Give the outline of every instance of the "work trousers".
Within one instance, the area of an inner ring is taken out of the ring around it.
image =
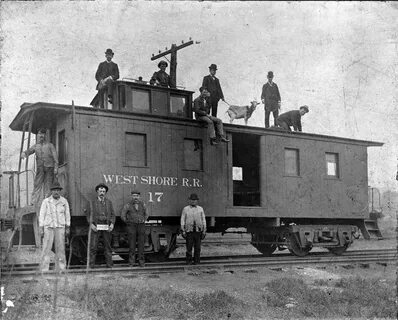
[[[290,127],[286,122],[279,120],[277,120],[276,123],[277,126],[282,128],[287,131],[291,131]]]
[[[54,228],[44,227],[44,233],[43,244],[41,256],[41,271],[48,271],[50,262],[50,253],[52,249],[53,243],[55,246],[55,267],[57,271],[64,270],[66,266],[65,249],[65,228],[63,227]]]
[[[145,262],[144,253],[145,231],[145,223],[129,223],[127,226],[129,246],[129,264],[133,265],[135,262],[135,256],[137,241],[137,237],[138,239],[138,254],[137,259],[140,265],[144,263]]]
[[[33,204],[37,204],[40,199],[41,188],[43,187],[43,190],[44,198],[48,197],[50,193],[50,188],[54,181],[54,167],[50,167],[38,166],[37,169],[34,181],[34,185],[32,194],[31,203]]]
[[[112,267],[113,265],[112,257],[111,242],[112,235],[111,232],[105,231],[103,230],[95,232],[92,229],[91,233],[90,254],[90,267],[93,267],[95,265],[95,261],[98,247],[98,244],[100,236],[104,237],[103,238],[104,248],[104,253],[107,267]]]
[[[211,114],[213,117],[217,117],[217,113],[218,105],[219,100],[212,100],[210,97],[210,102]]]
[[[208,133],[210,138],[212,139],[216,138],[216,132],[220,137],[224,136],[224,133],[222,120],[219,119],[219,118],[212,116],[200,116],[196,119],[207,123],[208,127]],[[216,127],[216,131],[215,129]]]
[[[269,128],[270,127],[269,123],[270,115],[271,111],[273,113],[274,123],[275,126],[277,126],[276,120],[279,114],[279,109],[272,110],[272,111],[265,108],[265,128]]]
[[[199,264],[200,262],[201,242],[201,232],[187,232],[186,235],[186,261],[189,265],[192,261],[192,249],[194,249],[194,264]]]

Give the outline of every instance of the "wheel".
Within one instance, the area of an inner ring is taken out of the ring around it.
[[[268,244],[258,243],[258,241],[271,242],[275,241],[275,236],[264,234],[252,233],[252,243],[255,248],[261,253],[265,256],[271,256],[273,252],[277,249],[277,245],[275,244]]]
[[[311,249],[311,247],[308,247],[302,248],[296,235],[297,234],[291,234],[288,238],[288,250],[293,254],[300,257],[303,257],[307,255]]]
[[[347,250],[348,246],[349,245],[343,245],[345,246],[335,247],[331,247],[327,248],[330,252],[336,255],[341,255]]]
[[[265,256],[271,256],[273,252],[277,249],[277,245],[271,244],[258,244],[260,245],[255,245],[255,248]]]

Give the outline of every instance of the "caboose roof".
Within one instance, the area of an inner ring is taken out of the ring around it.
[[[31,112],[35,111],[34,120],[32,126],[32,133],[37,133],[38,128],[48,126],[49,123],[57,121],[60,116],[71,115],[75,112],[77,114],[90,114],[98,116],[124,118],[141,118],[147,120],[162,122],[183,123],[187,125],[198,126],[198,127],[203,125],[196,120],[184,118],[130,112],[114,110],[100,109],[89,107],[60,104],[41,102],[34,103],[22,103],[20,110],[10,125],[10,128],[15,131],[23,131],[23,126]],[[365,140],[361,140],[303,132],[289,132],[250,126],[229,124],[224,124],[224,128],[228,131],[233,132],[251,133],[261,135],[273,135],[325,141],[332,142],[338,142],[348,144],[353,144],[367,146],[382,146],[384,143]]]

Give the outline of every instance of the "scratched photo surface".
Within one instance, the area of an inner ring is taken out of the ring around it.
[[[382,194],[389,193],[392,208],[397,208],[398,118],[398,5],[393,2],[321,2],[317,3],[259,2],[185,2],[86,1],[14,2],[0,2],[1,62],[1,171],[17,170],[21,133],[8,128],[23,103],[45,102],[90,107],[90,103],[96,92],[95,73],[99,63],[105,60],[104,51],[110,47],[115,53],[113,59],[119,66],[120,78],[149,80],[160,60],[151,61],[151,55],[192,39],[194,44],[178,52],[177,85],[194,92],[193,99],[198,96],[203,77],[208,74],[209,64],[216,64],[226,103],[243,106],[254,100],[261,102],[261,90],[267,79],[267,72],[272,70],[281,95],[281,113],[308,105],[310,110],[302,119],[303,132],[363,140],[382,142],[384,146],[368,148],[368,163],[369,185],[378,188]],[[98,182],[106,180],[105,175],[120,175],[119,179],[132,187],[148,184],[150,176],[125,177],[122,166],[118,172],[98,172]],[[260,103],[248,122],[249,126],[264,127],[264,106]],[[2,175],[1,216],[5,216],[8,206],[8,175]],[[224,123],[229,123],[228,105],[220,100],[217,114]],[[162,183],[172,186],[185,184],[182,179],[167,177]],[[184,181],[194,187],[203,188],[202,181]],[[238,119],[233,124],[244,125],[244,119]],[[156,196],[142,195],[145,202]]]

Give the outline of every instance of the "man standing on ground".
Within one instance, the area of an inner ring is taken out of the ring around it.
[[[276,119],[276,125],[286,130],[287,131],[291,131],[290,125],[294,127],[294,131],[302,131],[301,118],[303,115],[309,112],[309,110],[308,106],[304,105],[299,108],[299,110],[292,110],[282,114]]]
[[[100,183],[94,188],[97,193],[97,197],[91,202],[92,213],[89,207],[86,211],[88,221],[91,229],[90,248],[90,267],[94,268],[97,250],[99,237],[103,236],[106,265],[109,269],[113,266],[111,245],[112,235],[111,233],[113,230],[115,222],[115,215],[112,203],[106,196],[109,187],[102,183]]]
[[[145,266],[144,250],[145,234],[145,222],[149,216],[147,213],[146,207],[143,201],[140,200],[140,191],[132,191],[131,193],[132,197],[131,201],[124,206],[121,213],[121,218],[127,225],[128,236],[129,244],[129,265],[134,266],[135,262],[136,242],[138,236],[138,261],[140,268]]]
[[[262,90],[261,99],[265,109],[265,128],[269,128],[269,123],[270,113],[273,112],[274,122],[275,127],[277,122],[275,121],[278,116],[281,105],[281,99],[279,91],[277,84],[272,81],[274,76],[272,71],[269,71],[267,76],[268,82],[264,84]]]
[[[200,260],[201,242],[205,237],[207,229],[206,226],[206,221],[204,211],[202,207],[197,204],[199,199],[197,194],[192,193],[188,199],[189,201],[189,205],[183,208],[181,218],[181,225],[182,235],[186,240],[186,264],[192,264],[192,248],[194,248],[194,255],[193,264],[199,264]]]
[[[201,95],[194,100],[194,107],[193,107],[195,114],[196,119],[203,122],[207,123],[209,136],[210,138],[210,143],[213,145],[217,145],[217,141],[216,131],[221,141],[226,142],[230,141],[225,137],[224,133],[222,120],[209,114],[210,110],[209,100],[210,94],[207,88],[201,87],[199,90]],[[216,125],[216,130],[214,128]]]
[[[107,98],[109,102],[112,103],[113,93],[112,83],[118,79],[119,79],[119,72],[118,65],[112,61],[114,53],[111,49],[107,49],[105,53],[106,60],[100,63],[96,72],[95,77],[98,82],[96,88],[99,91],[90,104],[94,107],[104,108],[104,102]]]
[[[49,196],[50,190],[51,185],[53,184],[55,175],[57,175],[58,171],[58,156],[55,148],[53,144],[46,141],[46,129],[40,128],[37,134],[37,143],[21,154],[21,158],[23,159],[31,154],[35,153],[36,157],[36,173],[35,177],[33,190],[32,195],[31,204],[38,204],[40,197],[41,188],[43,187],[43,193],[45,198]]]
[[[223,92],[220,85],[219,79],[215,77],[217,69],[217,65],[216,64],[212,64],[209,66],[209,70],[210,74],[204,77],[202,83],[202,87],[206,87],[210,94],[210,99],[209,99],[211,111],[211,115],[214,117],[217,117],[217,113],[218,103],[219,100],[225,101],[224,98]]]
[[[41,259],[41,271],[49,271],[50,256],[50,252],[54,243],[56,256],[55,262],[56,270],[64,270],[66,266],[65,249],[65,234],[69,236],[70,230],[70,211],[68,201],[60,195],[62,188],[58,182],[55,182],[51,187],[51,196],[43,200],[40,210],[39,217],[39,224],[40,236],[44,235]]]

